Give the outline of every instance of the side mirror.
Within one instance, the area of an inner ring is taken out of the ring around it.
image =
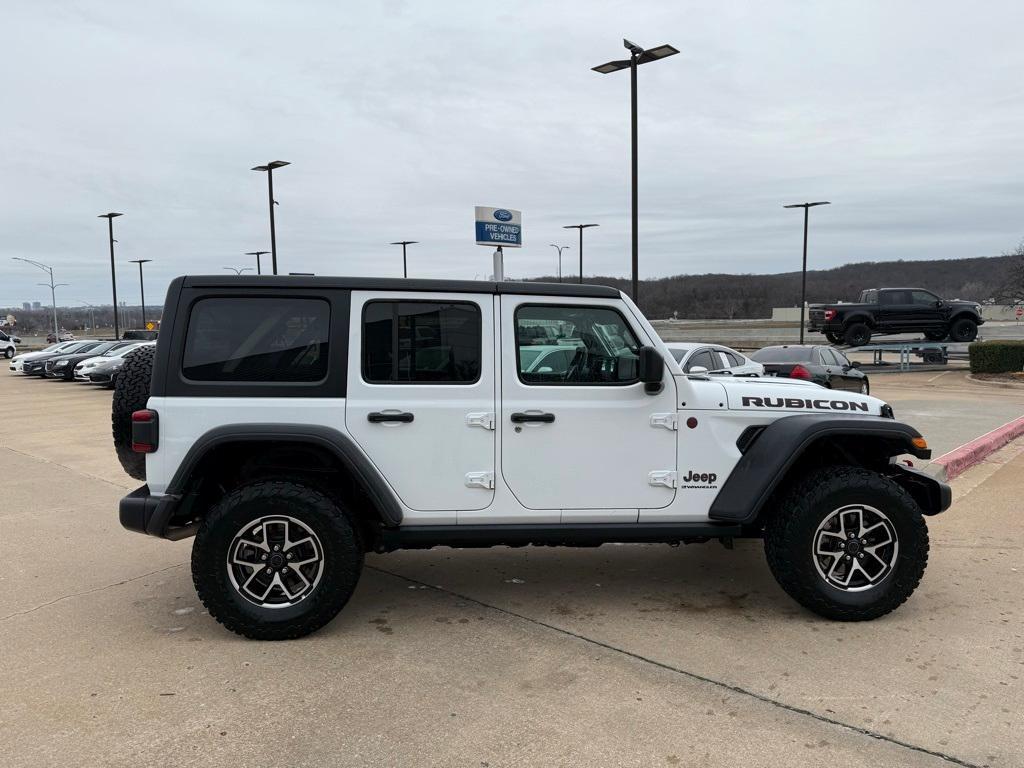
[[[639,349],[638,355],[639,365],[639,379],[643,383],[648,394],[657,394],[662,390],[665,364],[664,360],[656,348],[649,346],[644,346]]]
[[[936,300],[935,305],[938,308],[943,306],[944,304],[943,300],[939,299],[940,300]]]
[[[850,361],[849,366],[851,368],[860,368],[862,364],[858,361],[853,360],[855,361]]]
[[[687,373],[693,375],[704,375],[708,374],[708,369],[703,366],[693,366],[687,370]]]

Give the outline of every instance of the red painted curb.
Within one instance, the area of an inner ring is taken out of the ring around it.
[[[987,433],[935,459],[932,463],[941,465],[945,471],[947,479],[952,479],[1018,437],[1024,435],[1024,415]]]

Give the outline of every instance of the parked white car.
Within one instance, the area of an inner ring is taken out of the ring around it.
[[[0,352],[6,359],[12,359],[16,353],[16,344],[13,338],[3,331],[0,331]]]
[[[751,377],[762,376],[765,369],[763,365],[728,347],[714,344],[694,343],[667,343],[666,346],[684,373],[703,373]]]
[[[70,347],[80,342],[61,342],[56,344],[52,344],[40,351],[15,355],[10,361],[9,370],[13,373],[22,373],[25,361],[31,360],[44,355],[48,355],[59,352]]]
[[[141,346],[154,344],[156,342],[138,342],[123,345],[115,348],[103,354],[88,358],[76,364],[74,371],[74,380],[89,383],[91,382],[89,375],[96,366],[102,364],[106,363],[113,359],[122,357],[129,352]]]

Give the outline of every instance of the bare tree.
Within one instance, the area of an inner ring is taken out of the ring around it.
[[[997,291],[994,298],[997,303],[1013,305],[1015,304],[1024,303],[1024,240],[1022,240],[1014,250],[1003,255],[1012,258],[1001,286]]]

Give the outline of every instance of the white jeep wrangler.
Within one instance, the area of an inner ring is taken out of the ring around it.
[[[684,375],[639,309],[616,289],[586,285],[283,276],[179,277],[169,288],[159,342],[130,356],[116,384],[113,418],[115,444],[126,471],[147,483],[120,502],[120,521],[127,529],[173,540],[195,535],[192,558],[194,584],[209,613],[228,628],[251,638],[280,639],[304,636],[329,622],[350,599],[366,553],[408,548],[543,545],[595,546],[606,542],[685,543],[763,537],[770,569],[790,596],[819,615],[840,620],[872,620],[906,601],[923,576],[930,544],[923,516],[940,513],[950,505],[950,488],[896,459],[905,454],[928,459],[927,443],[916,430],[893,419],[892,409],[879,399],[792,380]]]

